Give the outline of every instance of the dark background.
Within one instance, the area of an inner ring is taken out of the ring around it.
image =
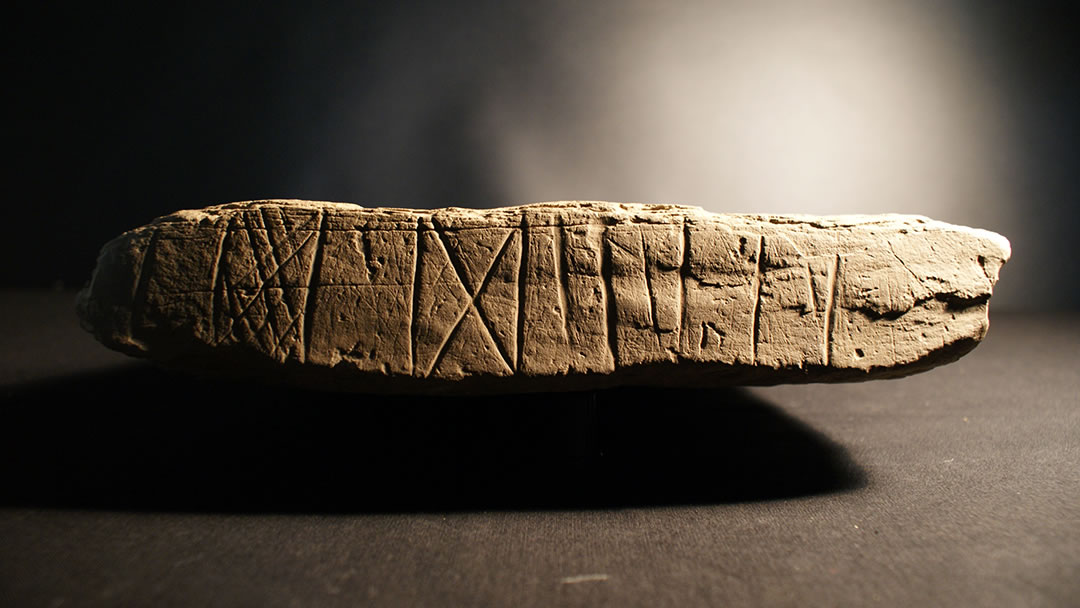
[[[352,3],[349,8],[278,3],[85,6],[73,9],[30,2],[10,15],[7,142],[16,159],[10,163],[2,287],[80,286],[87,280],[98,248],[111,237],[173,210],[267,197],[333,200],[415,207],[486,206],[572,198],[697,204],[714,211],[845,213],[910,212],[997,231],[1011,238],[1015,253],[994,298],[998,310],[1076,309],[1080,299],[1072,239],[1078,215],[1078,20],[1076,3],[733,3],[553,2],[468,2]]]

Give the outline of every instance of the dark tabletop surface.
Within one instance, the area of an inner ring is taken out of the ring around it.
[[[667,606],[881,605],[894,606],[1080,606],[1080,315],[994,315],[986,342],[957,363],[901,380],[734,390],[627,390],[464,399],[339,395],[200,379],[167,373],[107,350],[77,328],[70,292],[0,291],[0,606],[359,606],[550,606],[554,605]]]

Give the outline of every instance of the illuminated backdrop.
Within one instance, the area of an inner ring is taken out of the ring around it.
[[[29,224],[41,220],[46,203],[68,208],[69,216],[48,216],[69,234],[69,256],[47,251],[26,236],[6,244],[15,251],[40,249],[41,268],[10,268],[7,283],[32,284],[45,278],[81,283],[102,240],[176,208],[263,197],[295,197],[405,206],[492,205],[572,198],[695,204],[714,211],[822,213],[915,213],[1001,232],[1013,242],[1014,254],[995,296],[996,309],[1076,308],[1080,299],[1072,256],[1078,189],[1076,173],[1077,111],[1075,9],[994,7],[978,2],[603,2],[580,3],[422,2],[295,10],[274,5],[107,13],[29,15],[22,64],[23,118],[16,130],[33,205],[16,212]],[[1064,282],[1050,283],[1047,268],[1066,273]]]

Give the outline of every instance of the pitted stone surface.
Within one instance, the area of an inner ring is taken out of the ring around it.
[[[325,388],[386,392],[571,390],[624,384],[726,385],[859,380],[905,375],[954,360],[975,346],[988,329],[987,305],[999,270],[1010,254],[1008,241],[996,234],[911,216],[793,216],[715,215],[694,207],[586,202],[545,203],[487,210],[451,208],[431,211],[362,207],[351,204],[272,200],[230,204],[172,214],[114,239],[103,247],[90,286],[80,294],[78,306],[84,326],[107,346],[175,367],[273,379]]]

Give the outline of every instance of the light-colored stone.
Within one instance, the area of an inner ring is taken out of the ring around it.
[[[714,215],[694,207],[583,202],[546,203],[488,210],[451,208],[427,211],[301,201],[256,201],[178,212],[124,234],[104,246],[90,286],[80,294],[78,307],[84,326],[107,346],[170,366],[330,388],[377,392],[430,392],[567,390],[630,384],[695,386],[847,381],[901,376],[951,361],[971,350],[986,333],[988,302],[1000,268],[1010,255],[1009,243],[997,234],[910,216],[786,216]]]

